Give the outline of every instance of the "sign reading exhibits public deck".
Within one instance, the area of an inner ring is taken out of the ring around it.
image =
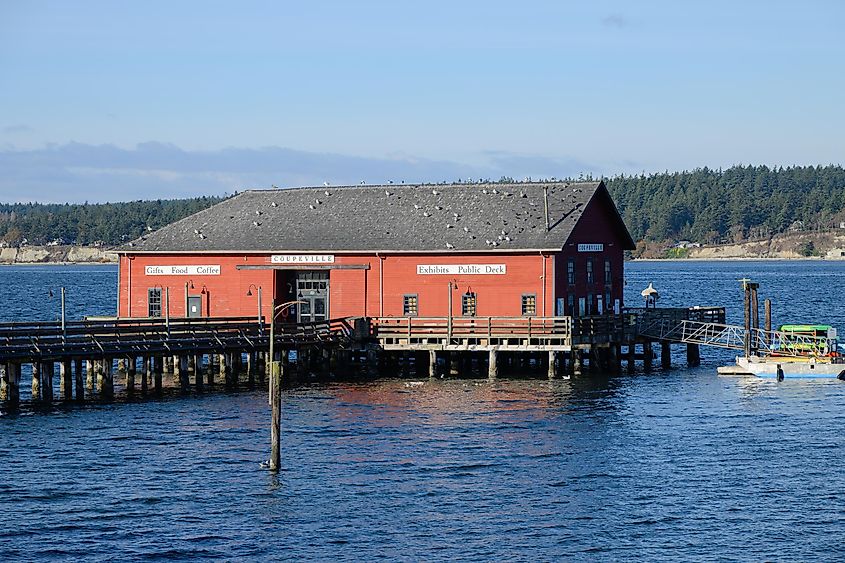
[[[271,263],[276,264],[312,263],[324,264],[329,263],[335,263],[335,255],[312,255],[290,254],[283,254],[281,255],[271,255],[270,259]]]
[[[145,267],[145,275],[150,276],[189,275],[220,275],[221,271],[221,265],[149,265]]]
[[[455,264],[453,265],[417,265],[417,275],[423,275],[502,275],[506,274],[506,264]]]

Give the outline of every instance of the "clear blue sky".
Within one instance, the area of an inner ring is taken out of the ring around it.
[[[841,163],[845,148],[845,1],[776,1],[469,1],[125,2],[0,0],[0,201],[97,201],[212,194],[261,186],[394,181],[439,181],[470,177],[602,175],[725,166],[737,163],[780,165]]]

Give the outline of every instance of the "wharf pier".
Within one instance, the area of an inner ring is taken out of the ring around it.
[[[724,308],[631,308],[621,314],[581,317],[351,317],[308,323],[266,323],[264,317],[94,319],[66,322],[0,323],[0,401],[9,407],[21,403],[21,385],[28,385],[32,403],[114,399],[116,389],[131,397],[157,396],[167,387],[184,392],[267,384],[273,360],[285,365],[294,350],[296,360],[285,370],[287,384],[310,373],[326,376],[477,376],[498,377],[501,372],[535,370],[553,377],[581,374],[585,369],[620,370],[625,359],[630,370],[639,359],[645,370],[652,370],[654,342],[660,342],[661,366],[670,367],[672,343],[686,346],[688,364],[699,364],[698,341],[686,340],[671,329],[696,323],[717,326],[725,321]],[[31,381],[22,382],[24,372]]]

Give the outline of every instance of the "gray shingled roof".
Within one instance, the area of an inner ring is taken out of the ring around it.
[[[298,188],[246,191],[218,204],[151,233],[121,248],[121,252],[253,252],[276,251],[486,251],[549,250],[562,248],[589,201],[598,193],[610,199],[602,182],[564,183],[553,183],[348,186],[344,187]],[[548,189],[550,229],[546,230],[543,187]]]

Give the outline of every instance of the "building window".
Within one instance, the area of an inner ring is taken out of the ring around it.
[[[607,258],[604,263],[604,283],[608,286],[612,284],[611,273],[611,261]]]
[[[462,297],[462,316],[476,316],[477,312],[477,300],[475,292],[466,292]]]
[[[162,288],[148,288],[148,317],[161,317],[162,313]]]
[[[567,262],[567,281],[569,285],[575,285],[575,262],[574,258],[569,258]]]
[[[586,315],[589,315],[588,316],[593,314],[593,306],[594,298],[592,293],[588,293],[586,299]]]
[[[612,305],[611,297],[611,293],[608,289],[605,294],[605,305],[607,309],[607,312],[610,313],[611,311],[611,303]]]
[[[594,282],[593,257],[586,260],[586,283],[589,284],[595,283]]]
[[[523,316],[532,316],[536,315],[536,295],[532,294],[524,294],[522,297],[521,308]]]
[[[403,316],[418,316],[418,296],[414,294],[403,295]]]
[[[566,310],[570,316],[576,316],[575,305],[575,298],[574,294],[567,294],[567,306]]]

